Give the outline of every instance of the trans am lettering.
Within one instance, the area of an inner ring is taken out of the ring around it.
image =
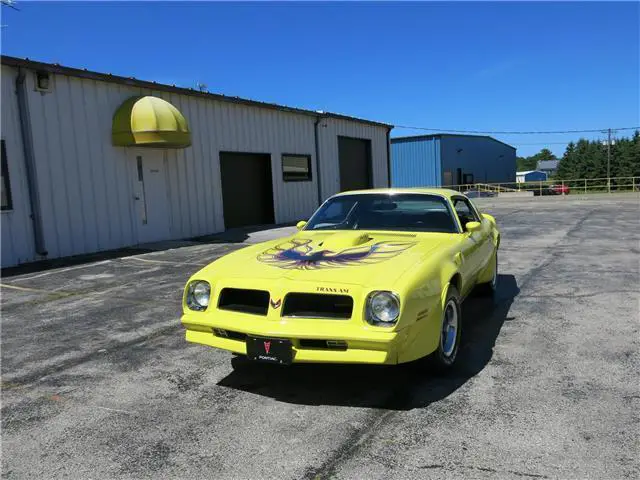
[[[285,269],[298,269],[302,270],[344,267],[378,263],[394,257],[412,247],[416,242],[379,242],[372,245],[354,247],[337,252],[326,250],[314,250],[311,245],[312,239],[294,239],[269,249],[256,257],[261,262]]]
[[[320,292],[331,293],[349,293],[349,289],[345,288],[325,287],[316,287],[316,291]]]

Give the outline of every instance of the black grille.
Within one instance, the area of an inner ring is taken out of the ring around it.
[[[300,293],[290,293],[285,297],[282,316],[295,317],[327,318],[336,319],[347,319],[351,318],[353,306],[353,300],[350,296],[341,295]]]
[[[260,290],[225,288],[220,293],[218,304],[218,308],[224,310],[228,310],[259,315],[267,315],[269,300],[269,292]]]
[[[234,340],[243,341],[246,339],[246,334],[239,332],[224,329],[214,328],[213,330],[215,335],[219,337],[225,338],[229,338]]]
[[[317,349],[334,350],[338,350],[342,351],[347,350],[347,342],[340,340],[329,340],[307,339],[301,339],[299,342],[301,349]]]

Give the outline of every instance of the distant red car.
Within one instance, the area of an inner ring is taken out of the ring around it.
[[[549,189],[553,190],[556,194],[562,194],[566,195],[570,193],[570,189],[568,186],[564,185],[550,185]]]

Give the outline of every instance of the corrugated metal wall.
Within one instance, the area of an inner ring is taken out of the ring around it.
[[[474,175],[474,183],[484,183],[515,182],[516,162],[516,150],[500,142],[481,136],[442,136],[441,143],[442,172],[451,171],[454,185],[457,181],[456,176],[456,169],[461,168],[464,173],[470,173]]]
[[[388,176],[386,129],[379,127],[340,119],[326,118],[319,123],[319,155],[322,162],[321,172],[322,176],[321,184],[323,200],[340,191],[340,177],[338,147],[338,136],[358,138],[371,140],[371,157],[374,188],[383,188],[389,186]]]
[[[129,86],[61,75],[53,76],[53,92],[44,94],[34,90],[34,75],[29,72],[27,79],[45,239],[50,258],[114,249],[138,243],[138,215],[135,209],[133,181],[136,177],[136,156],[149,153],[146,149],[112,147],[111,142],[111,123],[113,114],[120,104],[133,95],[154,95],[173,103],[183,114],[191,127],[193,144],[190,148],[165,151],[170,205],[170,238],[179,239],[224,231],[219,155],[222,150],[271,154],[275,216],[277,224],[308,218],[317,206],[318,198],[313,116],[293,113],[179,94],[147,90]],[[3,66],[2,87],[2,139],[6,137],[14,199],[14,212],[2,213],[2,267],[35,260],[28,208],[15,97],[16,69]],[[353,121],[328,118],[321,122],[319,137],[323,199],[339,190],[337,135],[371,139],[374,185],[387,186],[386,127],[368,125]],[[312,155],[312,182],[284,182],[282,176],[281,153]]]
[[[211,101],[181,95],[143,91],[142,94],[151,94],[165,99],[177,107],[188,120],[192,131],[193,145],[186,149],[168,151],[170,188],[172,202],[173,238],[191,237],[224,230],[219,153],[223,151],[271,154],[275,219],[278,224],[308,217],[317,206],[317,177],[315,170],[314,117],[221,102]],[[305,154],[312,155],[312,182],[282,182],[281,153]],[[199,204],[202,208],[191,208]]]
[[[1,137],[5,143],[13,206],[12,210],[2,211],[0,215],[1,223],[1,261],[3,266],[33,260],[35,256],[29,203],[19,118],[15,83],[18,72],[3,65],[1,79]]]
[[[539,171],[530,171],[525,174],[517,175],[515,180],[520,183],[527,182],[546,181],[547,177],[546,173]]]
[[[436,137],[411,140],[409,139],[391,139],[391,168],[392,186],[397,187],[421,187],[440,186],[441,182],[440,147],[440,140]]]

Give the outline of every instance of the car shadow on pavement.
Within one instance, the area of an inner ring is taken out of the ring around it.
[[[514,275],[499,275],[497,295],[492,300],[472,295],[463,303],[463,337],[456,367],[452,371],[441,375],[416,368],[411,364],[396,366],[298,364],[286,367],[249,362],[242,356],[232,358],[233,372],[220,381],[219,385],[268,397],[287,403],[306,405],[329,405],[396,410],[409,410],[415,408],[422,408],[447,397],[484,369],[491,359],[496,340],[505,321],[509,321],[508,312],[519,290]]]

